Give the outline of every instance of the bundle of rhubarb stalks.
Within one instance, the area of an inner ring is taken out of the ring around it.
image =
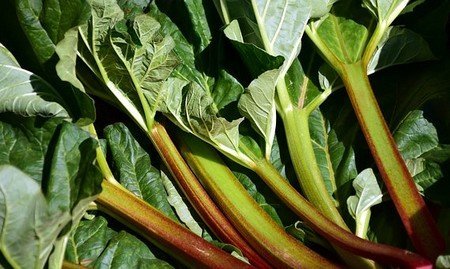
[[[450,106],[450,53],[447,36],[450,1],[398,0],[7,0],[0,2],[0,137],[0,264],[2,268],[403,268],[450,268]]]

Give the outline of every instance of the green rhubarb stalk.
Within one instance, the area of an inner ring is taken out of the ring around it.
[[[307,248],[285,232],[280,226],[273,221],[270,217],[253,199],[228,168],[222,161],[216,152],[202,142],[186,134],[180,134],[181,140],[180,150],[188,163],[208,191],[215,199],[220,207],[250,244],[274,266],[278,268],[336,268],[338,266],[320,256]]]
[[[169,136],[164,126],[155,121],[149,134],[150,138],[166,166],[170,171],[179,186],[191,204],[202,219],[216,236],[226,243],[232,244],[242,251],[245,257],[249,260],[251,264],[259,268],[270,268],[270,265],[257,253],[253,249],[242,237],[236,229],[227,218],[220,210],[208,194],[192,172],[180,154],[178,150]]]
[[[209,243],[164,215],[156,209],[127,191],[119,188],[107,181],[103,181],[102,186],[103,190],[97,199],[99,208],[123,223],[129,224],[129,227],[158,247],[171,255],[187,266],[194,268],[255,268]]]
[[[310,113],[309,109],[302,109],[296,108],[285,112],[282,117],[285,128],[287,143],[292,162],[302,190],[309,201],[325,216],[344,229],[350,231],[340,214],[326,187],[316,159],[309,129],[309,125],[308,121]],[[346,263],[353,268],[374,268],[375,266],[372,261],[362,258],[334,246],[336,250]]]
[[[438,229],[434,220],[423,199],[420,195],[410,174],[401,156],[384,119],[372,90],[367,74],[365,65],[361,62],[351,64],[342,65],[340,72],[348,94],[364,135],[383,179],[405,227],[408,234],[418,252],[433,260],[439,256],[445,250],[445,244],[443,238]]]
[[[347,230],[348,228],[336,207],[336,203],[332,200],[326,187],[315,155],[310,133],[308,120],[310,114],[308,110],[296,108],[294,110],[283,112],[282,117],[285,128],[287,143],[292,162],[302,190],[309,201],[323,214],[338,225]]]
[[[396,248],[388,245],[378,244],[359,238],[350,232],[337,225],[319,212],[288,183],[279,173],[274,166],[265,159],[259,158],[251,169],[258,174],[261,178],[282,201],[296,214],[318,233],[340,248],[369,259],[391,266],[398,266],[406,268],[432,268],[432,264],[426,259],[409,251]],[[241,149],[250,155],[252,150]]]

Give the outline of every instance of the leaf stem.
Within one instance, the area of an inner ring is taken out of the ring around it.
[[[344,65],[342,69],[342,78],[353,107],[355,111],[362,130],[376,163],[382,177],[410,238],[417,251],[422,254],[433,260],[445,250],[444,241],[424,201],[420,195],[408,170],[401,156],[384,119],[372,90],[367,74],[365,66],[361,61],[356,63]]]
[[[432,268],[432,264],[424,258],[418,255],[408,251],[399,249],[388,245],[378,244],[362,239],[358,237],[346,230],[338,226],[323,215],[318,211],[290,185],[268,161],[264,159],[260,159],[255,165],[252,170],[256,172],[280,199],[296,214],[318,233],[328,240],[334,245],[342,249],[375,261],[391,266],[398,266],[406,268]]]
[[[254,268],[254,267],[239,260],[204,240],[164,215],[156,209],[126,190],[119,188],[104,180],[102,184],[103,190],[97,199],[100,208],[107,213],[123,223],[128,224],[130,228],[144,237],[155,245],[190,267],[201,268]]]
[[[357,216],[356,223],[355,235],[364,239],[367,239],[367,233],[370,221],[371,216],[371,212],[370,210],[366,210],[362,212],[361,212],[359,216]]]
[[[369,63],[378,46],[386,31],[388,27],[389,26],[380,22],[379,22],[376,27],[365,49],[364,53],[362,57],[362,62],[364,66],[368,66]]]
[[[336,265],[318,255],[291,237],[276,223],[269,216],[253,199],[239,182],[231,171],[222,161],[216,152],[199,140],[185,134],[180,134],[181,145],[180,149],[186,160],[202,182],[209,193],[211,193],[218,203],[220,207],[243,235],[256,250],[277,268],[299,268],[303,267],[308,268],[314,267],[325,268],[335,268]]]
[[[267,262],[256,253],[242,237],[213,201],[192,172],[180,154],[163,125],[155,121],[150,133],[149,134],[150,138],[162,159],[164,163],[169,169],[172,175],[193,207],[202,219],[216,236],[225,242],[233,245],[240,249],[253,265],[263,268],[268,268]]]

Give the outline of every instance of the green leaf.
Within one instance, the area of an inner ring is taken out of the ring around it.
[[[212,96],[217,109],[219,111],[227,105],[239,99],[239,98],[244,91],[244,89],[240,83],[237,80],[224,70],[220,70],[219,75],[215,82],[211,91]]]
[[[409,171],[414,178],[414,180],[420,187],[423,192],[438,182],[438,180],[444,176],[438,163],[450,158],[450,152],[441,146],[439,144],[437,132],[434,126],[424,118],[422,111],[415,110],[408,114],[402,122],[398,126],[394,134],[394,138],[399,148],[400,152],[406,163]]]
[[[124,13],[124,15],[126,19],[132,19],[136,16],[144,13],[145,9],[147,8],[151,1],[149,0],[117,0],[118,5],[120,6]]]
[[[358,216],[365,211],[369,210],[373,206],[380,203],[383,195],[377,181],[372,169],[368,168],[359,173],[353,182],[353,186],[356,192],[356,196],[353,196],[349,197],[349,210],[351,214],[354,218],[358,218]],[[354,199],[354,197],[358,200],[354,200],[358,203],[353,203]]]
[[[438,141],[437,132],[434,126],[423,117],[423,112],[416,110],[407,115],[397,128],[394,134],[394,139],[396,142],[400,152],[404,159],[411,159],[419,157],[426,152],[430,151],[438,146]]]
[[[98,257],[93,266],[95,268],[121,268],[125,267],[130,268],[138,268],[140,264],[150,263],[155,266],[159,265],[162,268],[172,268],[170,265],[162,261],[155,259],[155,257],[144,243],[132,235],[124,231],[121,231],[112,238],[100,256]]]
[[[194,218],[190,212],[188,207],[168,176],[161,171],[161,178],[167,193],[167,199],[170,204],[175,210],[177,215],[183,224],[184,223],[191,231],[199,236],[202,236],[204,232],[198,223]]]
[[[68,212],[61,211],[50,213],[49,206],[38,182],[13,166],[7,165],[0,165],[0,251],[10,265],[19,268],[42,268],[51,252],[53,243],[64,226],[68,221]]]
[[[148,247],[144,243],[134,236],[124,231],[117,232],[110,228],[106,219],[100,216],[90,220],[82,220],[70,239],[66,253],[66,259],[74,263],[91,268],[173,268],[169,264],[155,257]]]
[[[331,127],[329,123],[319,110],[314,110],[311,114],[309,120],[309,125],[311,137],[317,162],[324,180],[328,191],[331,196],[333,196],[338,204],[345,204],[349,194],[346,188],[347,183],[354,179],[357,175],[355,157],[352,148],[345,146],[338,138],[336,133]]]
[[[440,255],[436,260],[436,268],[441,269],[445,269],[450,268],[450,255]]]
[[[69,118],[69,114],[61,104],[63,103],[61,96],[53,87],[38,76],[20,67],[15,59],[9,51],[5,47],[1,46],[0,55],[0,112],[12,112],[26,116],[53,116]]]
[[[139,15],[134,20],[132,25],[126,29],[118,29],[120,23],[111,34],[111,44],[115,54],[111,59],[112,62],[105,62],[103,64],[111,80],[118,85],[130,86],[126,90],[130,92],[134,90],[138,92],[142,90],[147,99],[151,114],[146,116],[154,116],[162,98],[165,93],[160,91],[161,85],[166,78],[170,75],[177,63],[175,56],[171,51],[174,47],[174,40],[169,36],[161,37],[158,32],[160,27],[159,23],[148,15]],[[114,64],[117,66],[124,66],[123,75],[107,67],[107,64]],[[128,85],[123,83],[124,77],[127,78]]]
[[[29,222],[41,234],[34,236],[25,236],[21,244],[30,246],[41,240],[47,240],[40,248],[48,248],[48,253],[40,256],[42,267],[55,243],[58,243],[57,249],[61,248],[62,239],[72,227],[76,226],[89,205],[96,197],[101,190],[100,186],[102,178],[100,173],[93,163],[95,158],[97,143],[89,134],[72,124],[65,122],[61,123],[61,119],[48,119],[24,118],[14,115],[2,115],[0,123],[1,137],[2,142],[0,146],[4,153],[0,157],[0,164],[10,164],[19,167],[38,184],[42,185],[42,190],[45,194],[45,212],[46,216],[41,217],[37,215],[32,217],[35,222]],[[21,231],[10,231],[10,236],[15,237],[20,236]],[[16,220],[15,226],[24,227],[26,225],[19,225]],[[45,223],[43,228],[39,226],[41,221]],[[30,258],[27,262],[36,262]],[[45,220],[50,217],[51,221]],[[24,221],[28,222],[24,217]]]
[[[238,107],[240,111],[245,117],[251,121],[253,127],[264,139],[266,143],[266,158],[269,158],[275,134],[276,120],[275,89],[279,72],[278,70],[272,70],[264,73],[250,83],[246,92],[241,97],[238,104]]]
[[[264,50],[251,43],[245,43],[244,38],[243,40],[241,29],[237,20],[233,20],[224,30],[224,33],[228,39],[230,39],[233,45],[237,50],[243,61],[248,69],[252,75],[256,77],[260,75],[265,71],[279,68],[283,63],[283,57],[280,56],[276,57],[269,54]]]
[[[199,43],[195,50],[199,51],[199,52],[204,50],[209,44],[212,38],[207,19],[203,5],[203,0],[183,0],[189,14],[190,20],[192,24],[193,33],[198,37]]]
[[[66,81],[72,84],[76,88],[84,92],[86,91],[82,83],[78,78],[76,72],[77,49],[78,39],[78,27],[74,27],[66,32],[63,39],[56,45],[55,51],[60,59],[55,67],[57,74],[61,80]]]
[[[13,67],[20,67],[19,63],[17,61],[12,53],[4,46],[0,42],[0,63],[1,65],[5,65]]]
[[[376,18],[378,18],[379,22],[385,25],[390,25],[395,18],[399,15],[406,6],[410,0],[362,0],[363,4]]]
[[[312,18],[319,18],[326,15],[330,10],[333,4],[339,0],[314,0],[316,1],[311,1],[312,7],[311,19]]]
[[[368,65],[368,72],[369,74],[374,72],[394,65],[434,59],[434,57],[426,41],[419,35],[405,28],[403,28],[396,26],[398,27],[390,27],[386,32],[383,39],[378,46],[377,50],[374,54]]]
[[[119,123],[106,127],[104,131],[111,154],[113,165],[112,169],[116,179],[126,188],[140,198],[152,205],[171,218],[177,221],[177,218],[172,209],[168,201],[167,195],[161,175],[160,171],[151,165],[150,155],[143,149],[125,125]]]
[[[302,36],[311,14],[311,6],[309,1],[304,1],[286,0],[282,1],[252,0],[253,11],[265,49],[268,53],[274,56],[283,56],[285,60],[283,67],[280,72],[280,76],[284,76],[287,71],[300,52]]]
[[[54,133],[57,127],[63,120],[57,119],[50,119],[46,120],[37,118],[24,118],[19,116],[7,114],[0,115],[0,142],[0,164],[10,164],[15,166],[30,176],[36,181],[40,183],[43,179],[43,172],[45,157],[51,145],[50,143],[53,138]]]
[[[365,26],[351,19],[330,14],[323,20],[319,22],[319,25],[316,30],[318,36],[329,51],[331,51],[338,60],[344,63],[354,63],[361,59],[366,43],[368,36],[368,32]]]
[[[50,170],[49,176],[44,174],[46,197],[49,202],[50,208],[57,211],[71,212],[73,216],[73,223],[76,224],[81,218],[90,203],[95,200],[96,196],[101,190],[100,186],[102,179],[101,174],[94,163],[96,156],[97,141],[91,137],[89,133],[70,123],[65,122],[58,126],[56,143],[52,145],[53,152],[46,158],[51,162],[45,164]],[[62,193],[70,195],[65,196],[61,195]],[[51,155],[51,161],[48,159]]]
[[[96,217],[91,220],[82,220],[72,234],[67,245],[66,254],[65,258],[69,261],[84,266],[89,266],[94,263],[104,250],[107,244],[116,233],[116,232],[109,228],[107,220],[103,217]]]

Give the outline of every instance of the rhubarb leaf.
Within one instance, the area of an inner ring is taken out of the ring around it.
[[[445,150],[445,146],[441,146],[439,143],[437,132],[434,126],[424,118],[422,111],[416,110],[408,114],[395,130],[394,137],[400,152],[405,161],[409,171],[414,178],[414,181],[422,188],[421,191],[425,191],[443,177],[439,163],[444,161],[450,158],[450,152]],[[435,153],[438,156],[434,157]]]
[[[23,212],[25,217],[10,219],[10,216],[4,218],[5,223],[13,221],[14,230],[2,229],[2,235],[4,247],[3,255],[8,256],[8,262],[12,264],[23,263],[22,267],[43,267],[55,244],[55,250],[61,251],[61,238],[65,237],[72,227],[76,226],[90,203],[94,200],[100,191],[101,175],[93,163],[96,152],[97,143],[89,134],[72,124],[55,119],[22,118],[15,115],[2,115],[0,123],[1,134],[3,143],[1,145],[3,154],[0,159],[0,165],[9,164],[20,168],[25,172],[20,172],[22,179],[15,179],[14,186],[22,191],[33,185],[32,180],[39,189],[40,194],[23,192],[22,197],[26,202],[27,197],[33,197],[31,201],[36,206],[14,202],[20,207],[25,206],[25,208],[14,210],[15,214]],[[21,253],[27,253],[27,257],[9,256],[4,251],[9,252],[10,240],[19,246]],[[41,203],[36,195],[44,197],[45,204]],[[3,183],[10,177],[1,177]],[[8,194],[14,194],[12,189]],[[4,231],[8,236],[3,236]],[[23,252],[24,248],[29,251]],[[29,233],[34,231],[35,235]],[[57,261],[52,261],[55,265]]]
[[[0,251],[10,265],[14,267],[29,268],[42,268],[52,250],[52,245],[68,220],[68,211],[60,211],[51,213],[49,206],[38,182],[37,182],[23,172],[11,165],[0,165],[0,226],[1,230],[0,235]]]
[[[9,51],[0,44],[0,112],[11,112],[25,116],[53,116],[69,118],[69,114],[61,104],[65,104],[55,88],[38,76],[20,67],[15,59]]]
[[[369,74],[394,65],[414,62],[435,59],[426,41],[419,35],[405,28],[403,28],[396,26],[398,27],[390,27],[386,32],[383,39],[380,42],[377,49],[368,65],[368,72]]]
[[[150,268],[172,268],[172,266],[164,261],[156,258],[146,244],[134,236],[124,231],[118,232],[109,227],[107,220],[100,216],[90,220],[83,220],[71,236],[66,253],[66,259],[74,263],[91,268]]]
[[[292,0],[276,1],[261,0],[253,2],[253,12],[256,19],[264,48],[268,53],[274,56],[281,56],[285,59],[283,67],[280,71],[280,76],[284,76],[289,68],[300,52],[302,37],[307,23],[311,14],[311,7],[309,1],[296,1]]]
[[[347,188],[348,183],[356,177],[357,173],[354,153],[352,147],[346,147],[338,138],[336,133],[331,127],[329,123],[319,110],[316,110],[311,113],[309,120],[309,124],[311,137],[317,162],[318,164],[326,186],[330,196],[334,197],[339,206],[340,205],[345,204],[350,191]]]
[[[244,116],[251,121],[253,128],[263,137],[266,142],[266,158],[269,159],[275,134],[276,120],[275,89],[278,74],[278,70],[273,70],[271,71],[267,71],[251,82],[246,91],[241,97],[238,104],[238,107],[242,114]]]
[[[349,211],[354,218],[357,219],[359,215],[365,211],[369,210],[373,206],[380,203],[383,195],[377,181],[372,169],[368,168],[359,173],[353,182],[353,186],[356,192],[356,196],[351,196],[348,201]],[[351,197],[356,197],[356,200]],[[358,203],[354,203],[355,200]]]
[[[405,159],[411,159],[419,157],[426,152],[438,146],[438,141],[437,132],[433,125],[424,118],[422,111],[415,110],[411,112],[399,125],[394,133],[394,137],[400,152]]]
[[[104,132],[111,155],[113,173],[116,179],[126,188],[138,197],[144,200],[174,220],[178,220],[169,203],[163,181],[160,171],[151,165],[151,159],[149,154],[144,150],[125,125],[118,123],[105,128]]]
[[[84,266],[88,266],[94,262],[101,255],[109,240],[113,237],[115,233],[112,229],[108,228],[108,221],[103,217],[96,217],[91,220],[81,220],[77,228],[72,233],[67,245],[65,257],[68,261]]]
[[[409,1],[407,0],[363,0],[363,4],[372,14],[374,17],[378,18],[379,22],[385,25],[390,25],[393,21],[402,11],[405,8]]]
[[[121,268],[125,267],[132,268],[140,268],[144,266],[147,268],[171,268],[173,267],[163,261],[156,259],[153,254],[143,242],[139,240],[134,236],[124,231],[122,231],[111,238],[101,255],[98,257],[93,266],[96,268]]]
[[[336,58],[341,62],[350,64],[356,62],[361,58],[364,51],[368,33],[367,29],[364,25],[360,24],[352,19],[338,16],[331,14],[318,23],[318,27],[313,24],[312,27],[316,27],[315,32],[318,38],[320,38],[327,50],[331,51]]]
[[[220,70],[218,78],[216,79],[212,90],[211,91],[212,96],[214,100],[215,105],[218,111],[222,110],[226,106],[231,103],[237,100],[244,91],[244,89],[240,83],[232,76],[224,70]]]

